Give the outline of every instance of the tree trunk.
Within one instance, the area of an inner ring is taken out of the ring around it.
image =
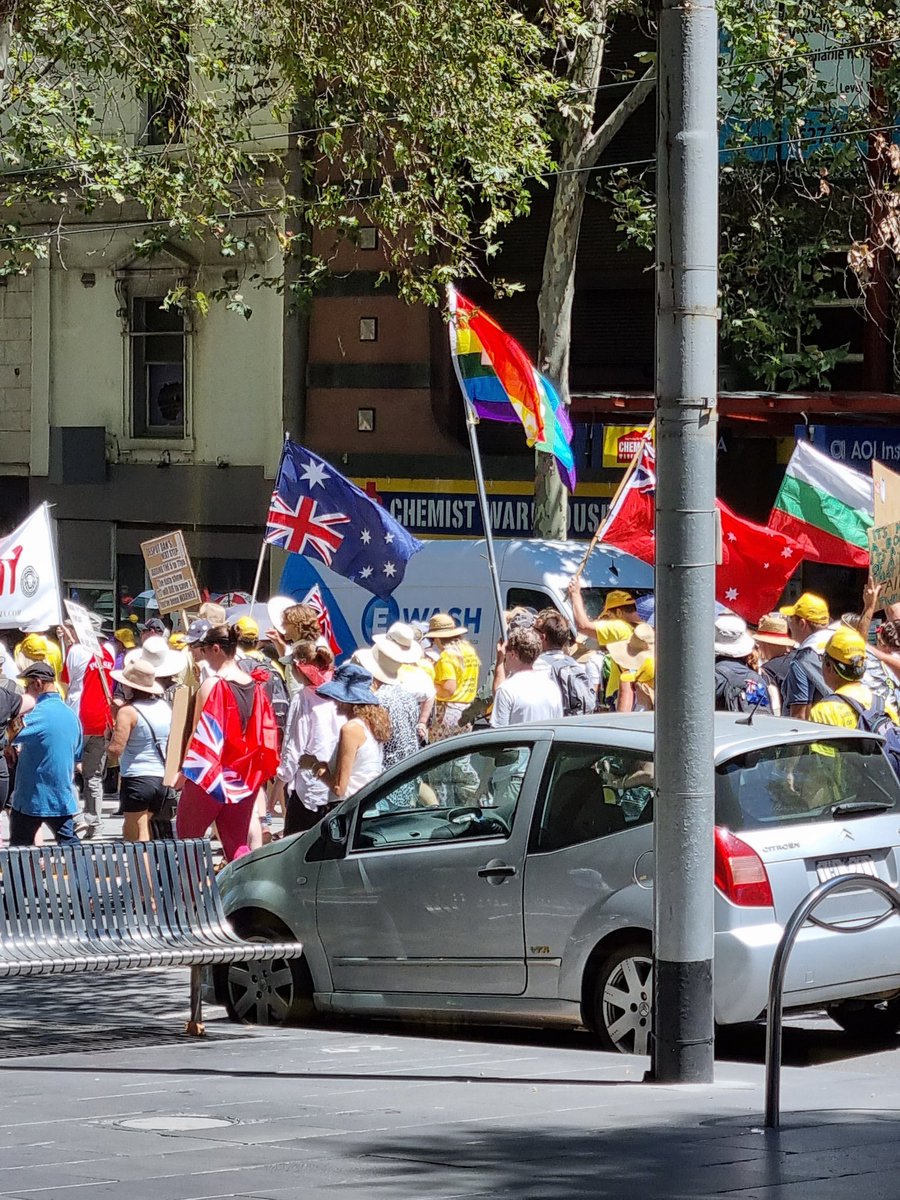
[[[557,180],[538,303],[540,329],[539,366],[556,385],[562,402],[569,405],[569,366],[572,310],[574,298],[577,249],[588,178],[587,172],[560,174]],[[568,493],[560,478],[552,455],[537,451],[536,456],[535,499],[533,527],[536,536],[553,539],[566,539],[568,527]]]

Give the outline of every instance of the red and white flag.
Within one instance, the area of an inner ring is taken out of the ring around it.
[[[716,571],[716,596],[720,602],[752,624],[775,608],[788,580],[803,557],[803,548],[789,536],[739,517],[717,499],[722,535],[722,562]],[[611,506],[601,530],[600,540],[653,565],[655,557],[655,452],[651,441],[645,440],[630,476]]]
[[[329,613],[322,596],[319,586],[315,585],[309,591],[300,603],[310,606],[316,612],[322,636],[326,639],[336,659],[341,654],[341,647],[337,641]]]

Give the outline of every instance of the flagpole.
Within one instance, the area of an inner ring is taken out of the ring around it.
[[[652,436],[655,423],[655,419],[650,422],[643,436],[640,444],[623,476],[617,489],[608,507],[606,515],[599,524],[580,564],[575,573],[574,579],[580,579],[591,555],[608,528],[617,504],[641,458],[645,441]]]
[[[252,616],[253,607],[256,603],[261,580],[264,563],[268,545],[264,535],[257,565],[251,596],[250,612]],[[284,455],[284,451],[291,435],[286,431],[284,434],[282,450],[279,461],[279,465],[275,477],[277,481]]]
[[[457,314],[456,291],[452,285],[447,285],[447,297],[450,316],[451,357],[455,373],[465,405],[466,423],[476,485],[476,489],[482,520],[489,570],[502,640],[506,642],[507,632],[504,607],[494,549],[490,515],[476,430],[478,417],[469,401],[460,369],[456,344]]]
[[[495,556],[489,509],[488,505],[478,442],[475,428],[477,420],[467,403],[466,420],[477,491],[484,530],[487,556],[492,585],[498,616],[502,640],[506,642],[507,632],[505,614]]]

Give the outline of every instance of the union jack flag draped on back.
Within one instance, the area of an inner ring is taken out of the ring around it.
[[[255,692],[253,707],[246,729],[242,729],[237,703],[227,682],[220,679],[211,691],[186,751],[182,769],[184,775],[221,804],[237,804],[256,794],[262,784],[273,776],[278,765],[278,732],[271,704],[262,685],[258,685]]]
[[[322,459],[295,443],[286,441],[267,518],[265,541],[291,553],[317,557],[332,569],[382,598],[389,596],[402,580],[408,559],[423,546],[384,509]]]

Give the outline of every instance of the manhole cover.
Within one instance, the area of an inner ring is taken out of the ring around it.
[[[117,1122],[118,1127],[134,1130],[157,1132],[182,1132],[204,1130],[229,1126],[234,1123],[228,1118],[191,1115],[178,1115],[166,1116],[158,1115],[130,1119]]]

